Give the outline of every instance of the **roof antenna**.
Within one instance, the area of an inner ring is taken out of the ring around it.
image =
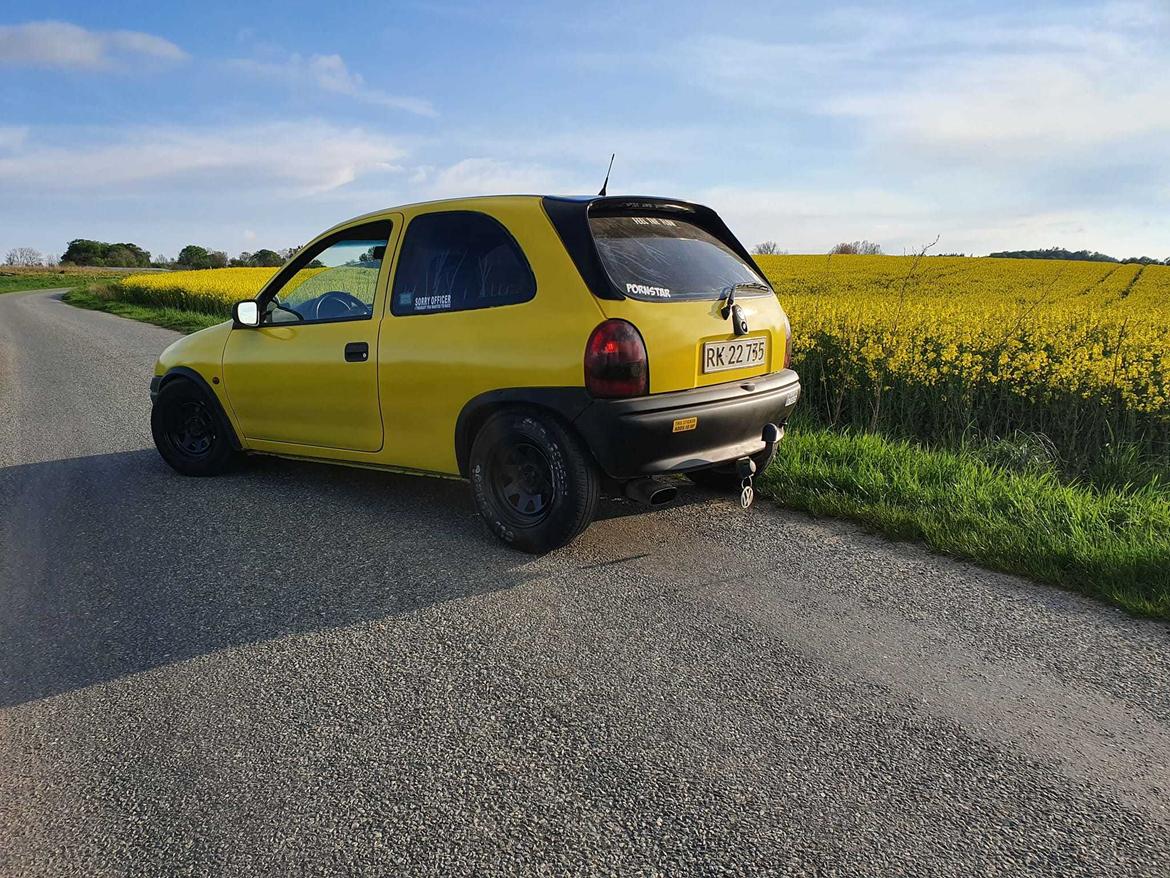
[[[604,182],[598,194],[600,196],[606,196],[609,177],[611,172],[615,154],[611,154],[611,158]]]

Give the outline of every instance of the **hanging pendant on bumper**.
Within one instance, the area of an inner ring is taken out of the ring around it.
[[[745,457],[738,460],[736,464],[737,472],[741,479],[740,506],[744,509],[750,507],[754,499],[754,492],[752,481],[756,468],[755,462],[749,457]]]

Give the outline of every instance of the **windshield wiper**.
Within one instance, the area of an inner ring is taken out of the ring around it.
[[[768,285],[758,282],[741,282],[725,288],[721,291],[720,300],[727,299],[722,310],[722,315],[724,319],[728,318],[735,303],[734,296],[736,291],[747,290],[759,290],[771,293],[771,289]]]

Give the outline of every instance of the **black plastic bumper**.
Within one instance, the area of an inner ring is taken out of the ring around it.
[[[766,376],[679,392],[617,400],[593,400],[573,421],[605,472],[614,479],[622,479],[692,470],[728,462],[764,451],[763,428],[768,424],[784,425],[800,394],[799,377],[790,369]]]

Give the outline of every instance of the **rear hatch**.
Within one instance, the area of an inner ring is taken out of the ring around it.
[[[606,317],[627,320],[639,330],[647,348],[651,394],[676,391],[749,378],[783,369],[788,338],[788,320],[771,287],[743,248],[713,211],[699,206],[659,199],[607,199],[593,199],[584,211],[588,234],[567,238],[553,211],[549,212],[562,236],[576,260]],[[735,316],[746,320],[746,332],[736,333]]]

